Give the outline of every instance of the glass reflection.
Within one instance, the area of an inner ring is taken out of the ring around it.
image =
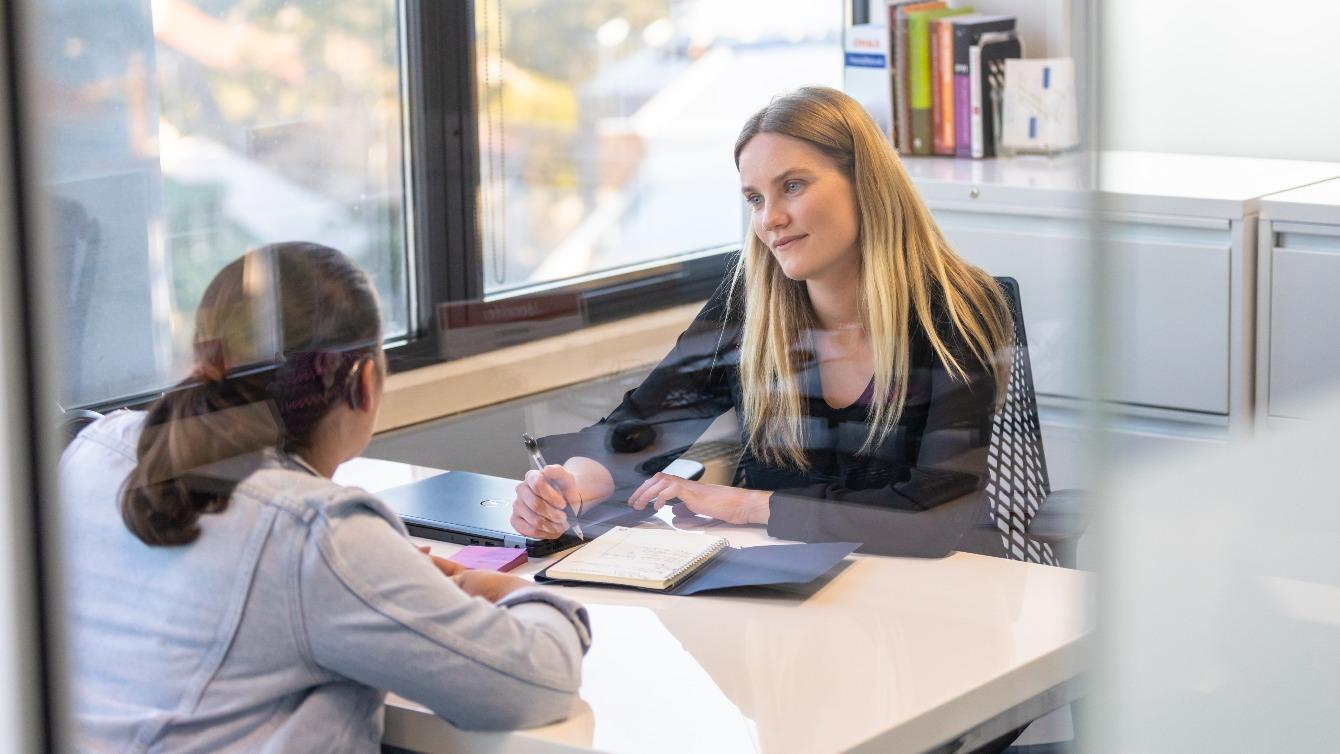
[[[407,279],[398,19],[394,0],[354,6],[322,1],[275,4],[236,0],[60,0],[37,5],[40,134],[43,138],[42,185],[50,199],[58,282],[67,319],[59,400],[66,407],[143,394],[170,385],[189,368],[192,315],[209,280],[240,248],[289,239],[308,239],[346,250],[369,271],[386,308],[388,336],[407,332]]]
[[[774,93],[805,84],[840,86],[843,3],[832,0],[625,0],[588,4],[556,0],[489,0],[475,4],[481,188],[479,195],[486,291],[492,293],[736,243],[742,227],[737,205],[702,199],[713,192],[727,197],[738,183],[726,159],[739,123]]]

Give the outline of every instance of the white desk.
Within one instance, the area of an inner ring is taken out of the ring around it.
[[[982,742],[1076,698],[1074,679],[1085,663],[1085,638],[1093,623],[1086,613],[1088,573],[959,553],[939,561],[857,555],[820,582],[788,591],[757,589],[679,597],[612,588],[559,588],[588,605],[595,641],[585,661],[580,704],[568,721],[509,734],[460,731],[417,704],[392,696],[387,703],[385,743],[425,752],[606,752],[696,754],[751,751],[816,753],[957,750],[956,738]],[[341,468],[335,479],[376,491],[438,472],[389,462],[360,459]],[[772,542],[760,528],[715,525],[712,533],[727,533],[737,546]],[[533,574],[553,558],[528,563],[519,574]],[[422,539],[440,555],[458,546]]]

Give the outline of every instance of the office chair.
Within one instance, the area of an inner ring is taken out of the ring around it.
[[[1077,541],[1087,527],[1087,507],[1081,490],[1051,491],[1043,446],[1018,284],[1013,278],[997,277],[997,281],[1010,308],[1014,324],[1014,345],[1005,401],[994,417],[988,448],[988,477],[986,487],[990,516],[1000,533],[1007,558],[1074,568]]]
[[[1082,490],[1051,490],[1041,432],[1018,283],[1012,278],[998,276],[997,281],[1010,309],[1014,324],[1014,347],[1004,403],[994,416],[987,454],[988,476],[985,490],[992,520],[999,531],[1007,558],[1030,562],[1075,568],[1077,541],[1087,526],[1087,508]],[[1069,752],[1074,742],[1068,740],[1023,747],[1010,745],[1022,728],[977,749],[974,754],[992,752]]]

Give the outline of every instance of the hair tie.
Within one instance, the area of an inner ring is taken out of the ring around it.
[[[352,354],[338,351],[321,351],[313,354],[313,368],[322,385],[324,391],[328,393],[341,386],[339,383],[346,365],[350,363]]]

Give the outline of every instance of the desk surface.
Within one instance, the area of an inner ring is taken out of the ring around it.
[[[600,587],[554,587],[588,605],[595,641],[585,661],[580,705],[564,723],[512,733],[478,733],[458,730],[417,704],[394,696],[388,697],[385,742],[426,752],[600,751],[637,753],[926,751],[963,736],[985,736],[1011,729],[1074,698],[1073,680],[1084,664],[1085,637],[1092,623],[1086,609],[1088,573],[961,553],[937,560],[855,555],[820,582],[788,590],[754,589],[680,597]],[[361,458],[342,467],[335,479],[376,491],[441,471]],[[709,524],[704,530],[729,536],[736,546],[772,542],[760,528]],[[457,545],[421,539],[438,554],[450,554]],[[517,572],[529,576],[553,560],[533,560]]]

